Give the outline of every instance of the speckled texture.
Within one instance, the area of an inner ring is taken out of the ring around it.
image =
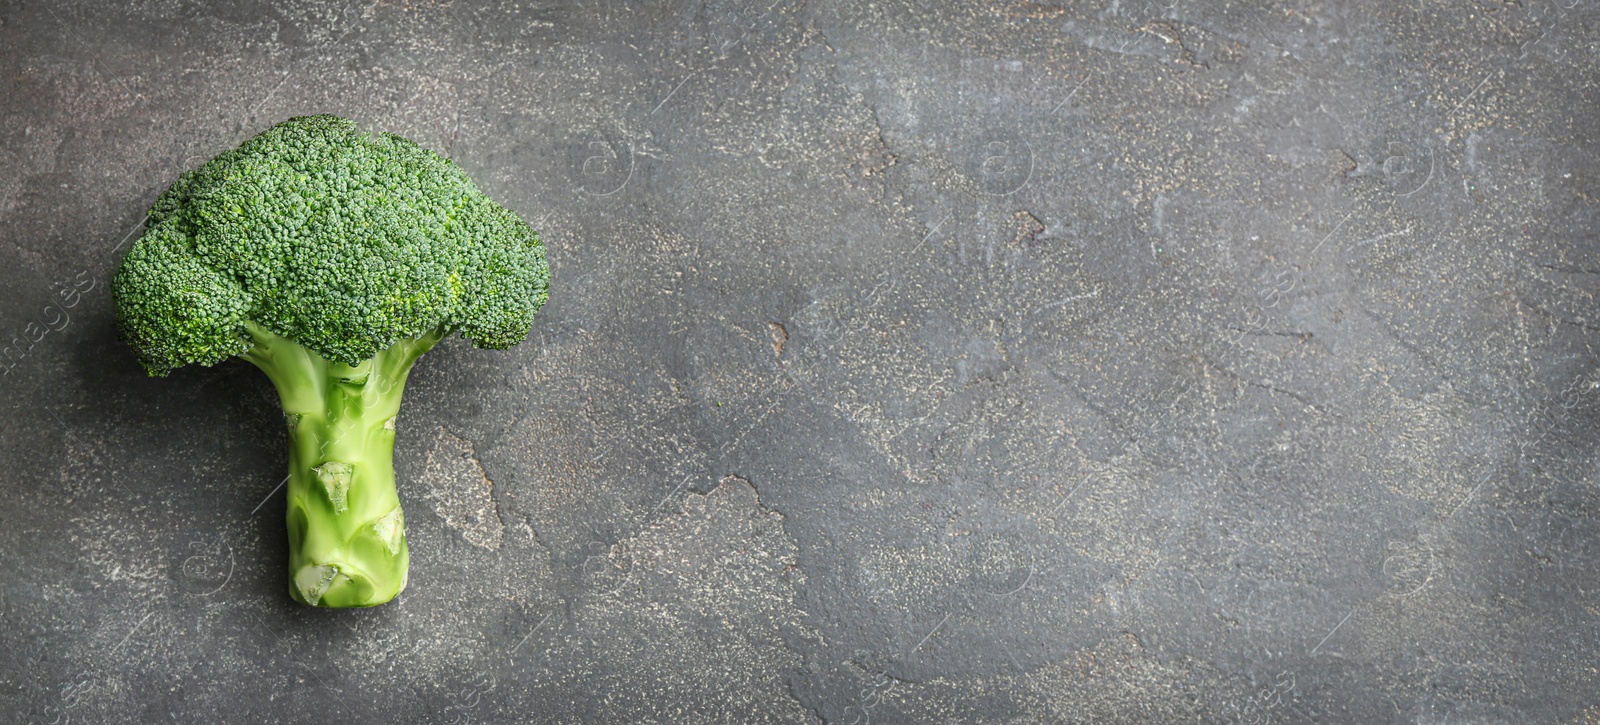
[[[449,528],[456,530],[466,541],[486,549],[499,549],[505,526],[495,505],[493,482],[487,476],[471,442],[461,439],[441,427],[419,483],[422,496],[432,504],[435,512]]]
[[[0,722],[375,722],[1600,723],[1600,238],[1600,4],[1590,0],[801,2],[38,3],[0,2],[0,387],[9,414],[0,418]],[[411,583],[399,600],[371,611],[312,611],[287,599],[281,480],[288,446],[270,383],[242,362],[147,379],[115,336],[106,279],[153,198],[184,170],[291,115],[327,112],[405,135],[456,160],[486,192],[541,230],[553,269],[552,295],[525,344],[501,353],[449,339],[416,366],[400,419],[395,461],[412,554]]]

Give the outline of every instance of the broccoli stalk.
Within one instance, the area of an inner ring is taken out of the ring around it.
[[[330,607],[357,607],[390,600],[406,586],[409,557],[392,461],[396,424],[405,382],[413,363],[444,336],[442,328],[416,339],[403,340],[355,366],[330,361],[311,350],[252,323],[246,325],[255,344],[241,356],[265,372],[279,393],[290,436],[289,473],[287,485],[291,596],[302,603]]]
[[[404,383],[416,359],[455,331],[481,348],[506,349],[524,339],[547,296],[549,271],[539,237],[520,219],[482,194],[453,163],[398,136],[358,134],[352,121],[315,115],[281,123],[183,176],[154,203],[144,233],[121,262],[112,283],[120,334],[153,377],[189,363],[209,365],[238,356],[264,371],[278,392],[289,431],[288,521],[290,594],[297,602],[324,607],[368,607],[392,600],[406,586],[409,556],[392,457]]]

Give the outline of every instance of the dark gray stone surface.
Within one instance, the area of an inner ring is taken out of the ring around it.
[[[0,331],[7,339],[0,449],[0,719],[9,722],[1063,722],[1592,723],[1600,721],[1600,243],[1600,6],[1588,0],[803,2],[234,2],[0,2]],[[554,290],[527,343],[503,353],[450,341],[421,361],[407,393],[396,460],[414,555],[410,587],[398,602],[370,611],[313,611],[288,600],[281,492],[286,443],[268,381],[238,361],[148,380],[115,336],[106,280],[151,200],[181,172],[286,117],[324,111],[401,133],[456,159],[484,189],[545,232]]]

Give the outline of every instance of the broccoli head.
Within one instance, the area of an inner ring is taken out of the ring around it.
[[[154,202],[142,235],[125,255],[112,281],[120,333],[149,374],[160,377],[185,364],[211,365],[238,356],[262,368],[277,388],[290,430],[289,512],[291,596],[307,604],[338,607],[378,605],[404,588],[408,556],[392,467],[395,421],[406,376],[417,357],[454,331],[481,348],[506,349],[524,339],[548,294],[549,270],[538,234],[513,213],[486,197],[454,163],[395,134],[362,134],[350,120],[324,115],[289,119],[183,175]]]

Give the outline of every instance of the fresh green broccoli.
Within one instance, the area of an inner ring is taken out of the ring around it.
[[[549,271],[539,235],[514,214],[486,197],[454,163],[395,134],[362,134],[351,120],[325,115],[289,119],[181,176],[154,204],[142,235],[121,262],[112,283],[121,335],[153,377],[189,363],[209,365],[238,356],[264,370],[279,393],[291,441],[287,490],[291,596],[300,603],[326,607],[364,607],[388,602],[405,587],[409,557],[392,464],[395,424],[407,375],[416,359],[453,331],[482,348],[507,349],[527,337],[537,311],[547,299]]]

